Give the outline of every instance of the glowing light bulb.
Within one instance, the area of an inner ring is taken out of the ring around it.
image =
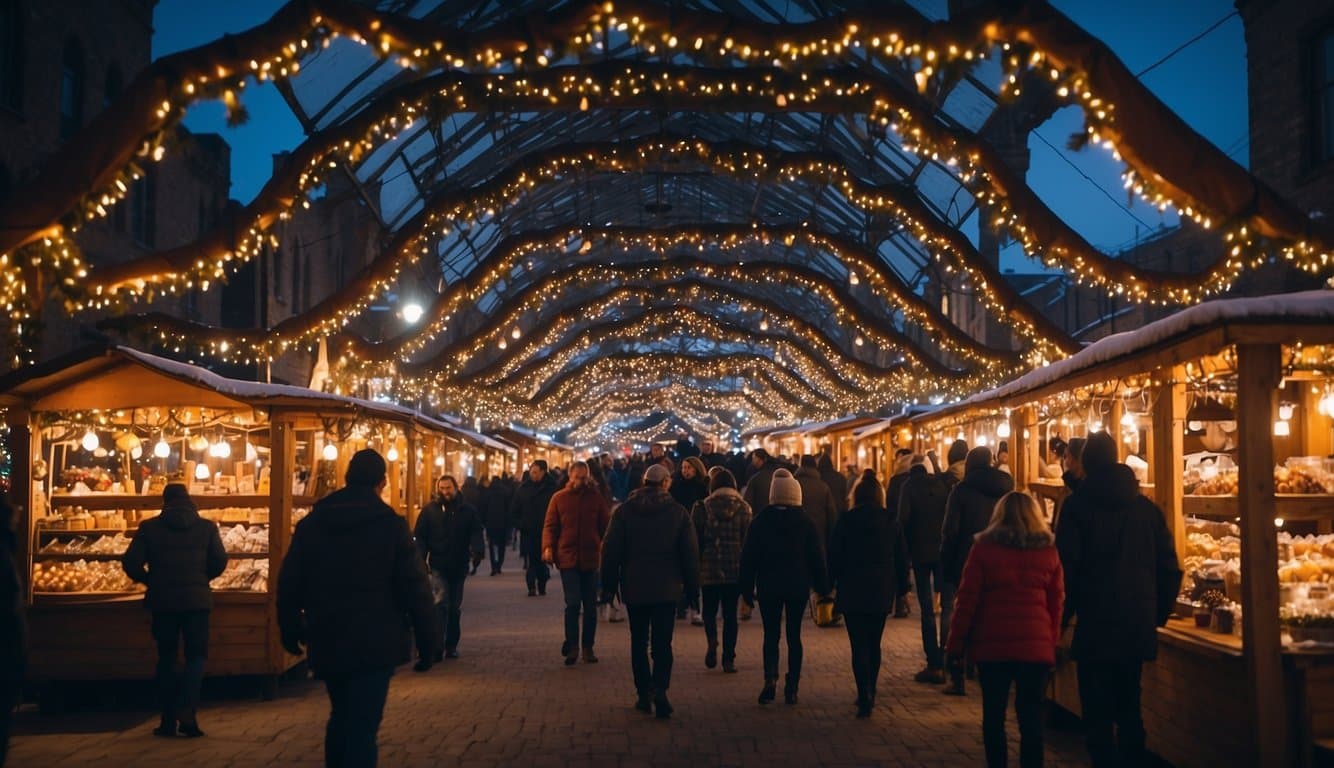
[[[977,439],[977,445],[984,447],[988,445],[988,439],[986,435],[980,435]]]
[[[143,454],[143,449],[141,445],[135,445],[130,451],[131,458],[135,460],[139,460]]]
[[[1124,427],[1132,428],[1136,426],[1136,418],[1134,414],[1126,411],[1120,419],[1120,424]]]
[[[399,453],[396,447],[391,446],[386,453],[385,457],[387,461],[392,462],[398,461],[399,457]]]
[[[159,441],[155,444],[153,451],[156,457],[166,459],[171,453],[170,447],[163,437],[160,437]]]
[[[230,445],[224,440],[220,438],[217,442],[212,445],[209,450],[209,455],[219,458],[226,458],[230,457],[231,453]]]
[[[1279,418],[1286,421],[1292,418],[1294,410],[1294,405],[1290,403],[1282,403],[1279,407]]]
[[[998,438],[1009,438],[1011,434],[1011,428],[1008,422],[1001,422],[997,427],[996,434]]]
[[[521,329],[516,325],[511,332],[511,337],[516,340],[521,338]]]
[[[1198,432],[1203,430],[1203,422],[1198,420],[1192,420],[1187,422],[1187,429],[1192,432]]]
[[[1327,416],[1334,418],[1334,390],[1330,390],[1325,393],[1318,403],[1318,407],[1321,412]]]
[[[322,458],[326,461],[335,461],[338,457],[338,448],[332,443],[326,443],[322,450]]]
[[[257,448],[247,440],[245,443],[245,461],[250,462],[256,461],[258,459]]]
[[[434,462],[435,466],[439,467],[443,467],[445,463],[445,460],[443,456],[437,456]]]
[[[90,452],[96,451],[100,444],[100,440],[97,435],[92,429],[88,429],[82,437],[80,443],[83,449]]]
[[[1286,420],[1279,420],[1274,423],[1273,430],[1273,436],[1284,437],[1290,436],[1290,423]]]
[[[424,313],[423,307],[419,304],[414,302],[404,305],[401,311],[402,316],[405,322],[409,324],[415,324],[420,320]]]
[[[210,475],[210,470],[207,464],[201,462],[196,465],[194,473],[195,479],[200,480],[207,480]]]

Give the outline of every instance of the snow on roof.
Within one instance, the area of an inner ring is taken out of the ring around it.
[[[255,382],[227,378],[196,365],[181,362],[143,352],[126,346],[115,346],[114,350],[139,364],[178,379],[189,382],[239,400],[253,403],[282,398],[300,399],[314,404],[325,403],[330,406],[355,407],[387,418],[420,423],[435,430],[471,438],[478,442],[494,443],[483,436],[425,415],[398,404],[379,401],[370,401],[358,398],[313,390],[301,386]],[[507,450],[498,444],[492,446]]]
[[[1310,324],[1334,323],[1334,290],[1312,291],[1245,298],[1215,300],[1190,307],[1136,330],[1117,333],[1096,341],[1072,356],[1032,371],[992,390],[984,391],[941,409],[944,414],[1012,398],[1058,382],[1080,372],[1117,359],[1124,358],[1216,325],[1230,323],[1257,324],[1261,323]]]
[[[854,439],[860,439],[876,435],[888,429],[897,418],[900,419],[903,417],[889,417],[863,427],[853,430],[852,435]]]

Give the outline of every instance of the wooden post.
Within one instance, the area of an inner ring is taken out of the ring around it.
[[[1281,377],[1281,358],[1279,345],[1237,345],[1239,466],[1238,504],[1241,521],[1243,640],[1256,751],[1251,762],[1256,765],[1287,765],[1285,732],[1288,720],[1285,711],[1278,617],[1277,549],[1274,516],[1273,446],[1272,427],[1276,414],[1276,389]]]
[[[277,585],[282,562],[289,548],[293,525],[293,470],[295,463],[295,448],[294,425],[286,414],[270,413],[270,466],[269,587],[267,596],[269,627],[267,640],[269,669],[272,674],[279,675],[285,671],[287,654],[282,647],[276,612]],[[307,484],[314,484],[313,476]]]
[[[406,516],[405,507],[410,503],[404,494],[404,484],[402,479],[404,458],[401,454],[398,461],[391,462],[385,461],[388,465],[388,484],[387,488],[390,506],[398,513]],[[388,437],[384,443],[397,449],[398,443],[398,437],[395,425],[387,425],[385,433]]]
[[[1183,367],[1178,366],[1161,373],[1166,380],[1155,391],[1151,433],[1153,442],[1150,448],[1152,462],[1150,468],[1154,484],[1154,499],[1165,515],[1168,527],[1172,532],[1178,559],[1183,560],[1186,537],[1182,510],[1183,480],[1183,441],[1186,406],[1186,375]]]
[[[15,505],[17,546],[15,554],[24,606],[31,604],[31,580],[32,569],[31,554],[34,546],[35,512],[45,507],[37,498],[37,489],[32,477],[32,468],[35,462],[41,458],[40,440],[34,439],[35,430],[30,410],[10,406],[6,411],[5,419],[10,431],[9,439],[13,466],[12,470],[10,498]],[[54,480],[55,465],[49,465],[44,492],[49,493]]]
[[[1013,476],[1016,490],[1024,490],[1032,480],[1040,478],[1039,448],[1041,443],[1041,437],[1038,431],[1036,410],[1032,405],[1011,412],[1011,451]]]
[[[1117,450],[1118,461],[1124,460],[1128,454],[1122,436],[1122,428],[1121,421],[1125,412],[1124,401],[1119,397],[1113,397],[1109,423],[1104,426],[1105,430],[1113,437]]]
[[[402,455],[402,461],[406,462],[405,469],[405,516],[410,526],[415,524],[415,516],[420,503],[419,494],[420,487],[418,482],[419,462],[416,455],[417,441],[417,429],[415,424],[408,424],[405,428],[405,450]]]

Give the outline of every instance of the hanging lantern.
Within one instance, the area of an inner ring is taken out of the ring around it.
[[[398,461],[399,457],[399,452],[395,446],[391,446],[386,453],[385,459],[390,462],[394,462]]]
[[[80,443],[83,449],[90,452],[96,451],[100,445],[100,440],[95,432],[90,427],[84,434],[81,439]]]
[[[154,455],[159,458],[166,459],[171,453],[170,445],[166,442],[164,437],[160,436],[159,440],[154,447]]]
[[[210,470],[207,464],[202,461],[195,466],[194,477],[198,480],[207,480],[210,476]]]
[[[338,448],[332,443],[326,443],[322,450],[322,458],[326,461],[335,461],[338,457]]]

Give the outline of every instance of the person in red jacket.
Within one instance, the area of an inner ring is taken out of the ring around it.
[[[1021,735],[1020,764],[1025,768],[1043,764],[1042,717],[1041,707],[1048,674],[1054,665],[1064,600],[1063,573],[1053,534],[1044,521],[1037,501],[1025,492],[1009,492],[997,502],[988,527],[978,534],[964,567],[948,636],[947,652],[952,656],[966,654],[976,664],[983,695],[983,734],[987,766],[1006,766],[1008,758],[1004,719],[1012,683],[1016,687],[1015,706]]]
[[[598,486],[592,481],[588,465],[581,460],[571,465],[567,485],[552,496],[547,509],[542,541],[542,557],[544,562],[556,565],[560,572],[565,604],[565,639],[562,652],[567,666],[577,664],[581,647],[584,663],[597,663],[593,648],[597,622],[598,568],[602,541],[609,523],[610,511],[606,500]],[[583,637],[580,645],[579,623],[581,607],[583,614]]]

